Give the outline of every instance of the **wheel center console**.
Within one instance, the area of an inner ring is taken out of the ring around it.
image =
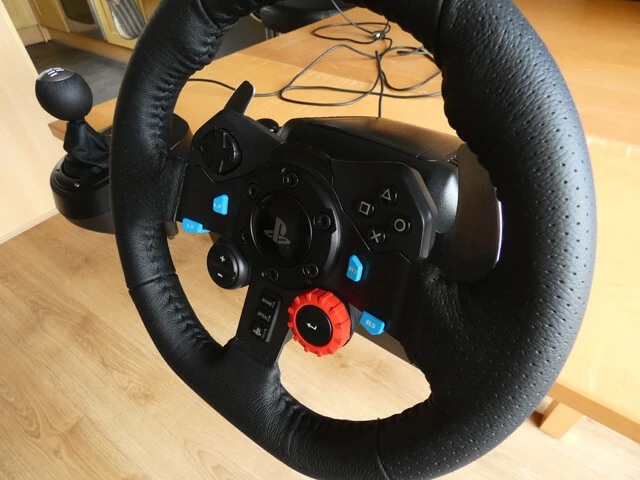
[[[398,333],[402,310],[419,286],[418,266],[427,260],[447,269],[448,249],[459,227],[458,214],[461,205],[457,139],[433,132],[414,132],[412,127],[382,119],[359,118],[317,118],[292,120],[281,129],[273,121],[248,119],[244,114],[253,90],[245,85],[239,88],[226,107],[195,134],[176,217],[188,233],[219,233],[206,261],[212,280],[220,287],[230,289],[251,286],[236,337],[270,361],[276,359],[286,338],[292,335],[306,350],[321,356],[333,353],[346,344],[360,323],[369,334]],[[498,230],[497,201],[491,185],[487,184],[492,202],[484,214],[486,225]],[[496,261],[499,239],[490,237],[490,261],[484,262],[492,267]]]

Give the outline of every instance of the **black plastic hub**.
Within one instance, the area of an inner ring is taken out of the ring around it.
[[[455,234],[458,196],[457,169],[451,158],[455,158],[460,144],[440,134],[424,135],[430,140],[424,144],[401,141],[407,135],[405,126],[387,122],[364,119],[308,119],[289,122],[276,134],[233,109],[224,109],[195,134],[176,219],[218,234],[237,248],[230,263],[246,264],[251,273],[246,283],[250,286],[236,338],[266,363],[276,361],[284,344],[290,335],[288,309],[299,296],[319,289],[333,294],[348,308],[352,329],[360,322],[372,336],[385,332],[397,337],[402,333],[403,308],[411,303],[421,285],[418,266],[427,258],[438,266],[440,260],[432,255],[437,242],[450,242],[450,236]],[[303,307],[292,323],[308,346],[322,348],[330,344],[333,332],[329,312],[323,312],[323,305]],[[204,144],[220,147],[222,157],[239,148],[243,161],[227,175],[211,163]],[[215,282],[226,289],[244,284],[210,257],[209,267]],[[266,291],[280,299],[278,311],[269,313],[264,310],[263,297]],[[229,132],[238,144],[231,146],[219,132]],[[410,138],[420,138],[419,132],[411,132]],[[490,183],[486,194],[495,196]],[[430,160],[417,160],[425,155]]]
[[[310,219],[301,203],[291,195],[283,193],[277,193],[268,196],[261,201],[255,209],[252,216],[252,236],[257,247],[264,257],[276,264],[282,266],[292,266],[298,264],[308,253],[312,239],[312,232]]]

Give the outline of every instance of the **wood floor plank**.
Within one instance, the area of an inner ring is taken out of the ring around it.
[[[0,246],[0,479],[202,479],[231,480],[298,479],[305,478],[276,461],[229,424],[186,387],[163,362],[147,334],[126,291],[113,237],[81,231],[57,216]],[[358,335],[336,355],[319,359],[304,353],[295,342],[286,346],[281,359],[283,383],[296,397],[320,413],[340,418],[367,419],[391,415],[427,397],[429,387],[418,370]],[[639,479],[640,446],[592,422],[583,422],[562,441],[556,441],[538,431],[533,422],[528,422],[500,447],[477,463],[448,477],[452,479]],[[175,263],[195,310],[218,341],[225,342],[235,331],[245,291],[229,292],[215,288],[207,273],[205,261],[210,239],[182,234],[170,243]]]

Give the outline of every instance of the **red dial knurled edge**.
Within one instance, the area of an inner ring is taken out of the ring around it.
[[[314,353],[319,357],[335,353],[346,344],[351,335],[350,317],[344,303],[339,300],[333,293],[316,288],[295,298],[292,304],[288,309],[289,319],[288,325],[291,329],[293,333],[293,338],[304,347],[305,351]],[[298,330],[295,321],[298,311],[306,306],[314,306],[323,310],[328,317],[332,325],[332,337],[329,343],[323,346],[318,346],[312,345],[306,342]]]

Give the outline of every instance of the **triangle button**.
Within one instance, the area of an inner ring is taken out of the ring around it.
[[[393,204],[397,203],[398,199],[398,194],[396,189],[392,187],[387,187],[381,192],[380,197],[382,201],[388,204]]]

